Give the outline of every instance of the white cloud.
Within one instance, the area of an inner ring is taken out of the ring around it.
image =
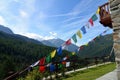
[[[6,25],[4,18],[1,16],[0,17],[0,24],[2,25]]]
[[[12,1],[19,2],[19,0],[18,0],[14,0]]]
[[[37,40],[41,40],[39,41],[43,40],[43,36],[37,35],[39,34],[31,33],[23,33],[21,34],[30,38],[36,39]]]
[[[26,12],[22,10],[20,10],[20,16],[24,18],[28,17],[28,16],[27,12]]]
[[[56,36],[57,36],[57,33],[53,32],[49,32],[51,35]]]
[[[32,33],[21,33],[21,35],[23,35],[27,37],[35,39],[40,41],[45,40],[54,39],[56,35],[57,34],[52,32],[52,33],[51,35],[51,31],[49,36],[42,36],[38,34]]]
[[[73,8],[72,12],[81,12],[79,13],[78,13],[79,15],[82,11],[83,12],[89,8],[89,4],[94,0],[85,1],[87,0],[83,0],[81,1]],[[77,15],[78,14],[73,14],[73,15]]]

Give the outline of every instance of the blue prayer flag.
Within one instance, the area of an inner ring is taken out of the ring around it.
[[[81,29],[81,30],[83,33],[84,35],[86,32],[85,26],[84,25]]]
[[[56,65],[52,64],[50,66],[50,72],[54,72],[55,70],[55,66]]]
[[[61,55],[62,53],[62,49],[61,45],[58,49],[57,47],[57,51],[58,55]]]

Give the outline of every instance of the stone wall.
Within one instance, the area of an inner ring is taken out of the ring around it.
[[[110,8],[111,14],[112,22],[114,33],[113,32],[114,45],[115,57],[117,65],[116,68],[117,66],[117,74],[118,80],[120,80],[120,0],[109,0],[110,4]]]

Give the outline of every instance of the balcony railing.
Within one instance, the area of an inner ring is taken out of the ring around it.
[[[99,16],[100,14],[100,23],[104,25],[105,27],[109,26],[108,27],[112,28],[112,22],[110,14],[110,10],[109,3],[106,3],[104,4],[99,7],[100,9]]]

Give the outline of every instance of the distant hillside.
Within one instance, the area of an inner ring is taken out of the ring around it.
[[[41,41],[43,44],[54,47],[60,47],[65,41],[61,39],[57,38],[59,39],[53,39]],[[71,52],[76,51],[74,50],[78,49],[78,46],[77,46],[73,44],[71,44],[71,45],[66,47],[65,50],[67,50]]]
[[[0,31],[10,34],[13,34],[12,30],[2,25],[0,25]]]
[[[51,47],[47,46],[44,45],[39,42],[39,45],[37,41],[33,40],[23,36],[11,34],[3,33],[5,32],[0,32],[0,64],[1,62],[0,67],[0,80],[2,80],[12,72],[15,72],[20,70],[28,66],[34,62],[46,56],[55,49],[56,49],[55,47]],[[70,52],[64,51],[63,50],[63,55],[59,57],[62,57],[69,53]],[[58,56],[57,59],[58,60],[59,60]]]
[[[108,56],[111,50],[113,45],[113,41],[112,34],[108,34],[110,35],[100,36],[102,37],[97,37],[94,42],[91,42],[87,45],[89,46],[83,46],[83,49],[78,52],[79,57],[84,58],[88,57],[86,58],[95,57]]]

